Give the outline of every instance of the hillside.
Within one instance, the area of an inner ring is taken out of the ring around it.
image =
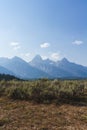
[[[18,80],[20,79],[16,77],[11,75],[5,74],[0,74],[0,81],[3,80],[7,81],[12,80]]]

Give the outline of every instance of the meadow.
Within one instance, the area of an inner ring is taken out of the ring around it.
[[[43,79],[31,81],[26,81],[16,80],[17,79],[9,81],[1,80],[0,83],[0,130],[86,130],[87,128],[87,80],[56,80],[58,79],[53,80]]]

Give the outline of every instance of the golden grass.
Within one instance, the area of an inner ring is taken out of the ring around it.
[[[37,104],[27,101],[17,101],[19,100],[14,101],[5,97],[0,97],[0,130],[87,130],[87,106],[75,106],[67,104],[60,105],[50,104],[49,105],[45,104]]]

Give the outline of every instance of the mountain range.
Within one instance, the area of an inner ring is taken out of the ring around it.
[[[0,74],[7,74],[15,76],[22,79],[30,79],[47,78],[87,78],[87,67],[74,63],[73,63],[69,61],[65,58],[61,59],[63,60],[57,61],[55,62],[49,59],[43,60],[40,55],[36,55],[30,62],[27,62],[20,58],[16,56],[11,59],[7,58],[5,58],[1,57],[0,60]]]

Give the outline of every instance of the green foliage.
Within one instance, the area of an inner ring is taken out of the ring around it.
[[[14,88],[12,88],[11,92],[10,90],[9,96],[13,99],[27,100],[29,98],[29,94],[27,90],[27,88],[21,87],[16,88],[18,87]]]
[[[46,79],[40,79],[42,80],[28,81],[16,81],[18,80],[6,81],[4,80],[0,81],[0,96],[4,95],[15,100],[19,99],[20,100],[29,100],[40,103],[44,103],[59,102],[70,102],[74,101],[85,102],[87,103],[87,81],[85,80],[63,80],[65,81],[59,80],[51,80],[53,81]]]

